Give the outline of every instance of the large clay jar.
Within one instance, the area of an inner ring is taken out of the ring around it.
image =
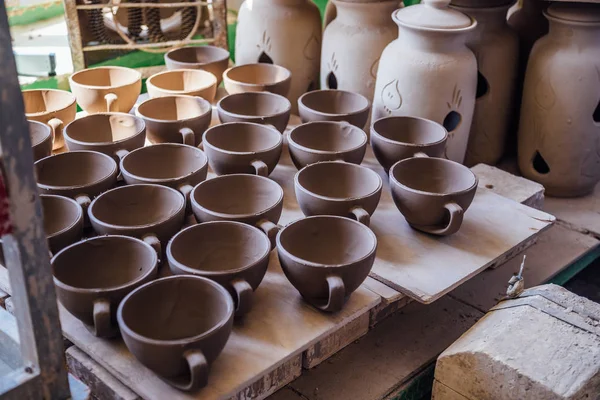
[[[477,63],[474,55],[465,44],[468,34],[474,30],[477,24],[472,18],[458,11],[448,8],[450,0],[424,0],[422,4],[402,8],[393,13],[392,18],[401,27],[398,39],[390,43],[383,51],[379,65],[373,103],[372,121],[391,115],[423,117],[442,124],[449,132],[446,150],[447,158],[462,163],[465,156],[474,109],[477,79]]]
[[[546,15],[550,23],[549,34],[540,39],[532,50],[526,73],[519,128],[518,156],[520,169],[523,175],[544,185],[548,195],[569,197],[583,195],[591,191],[600,179],[600,40],[600,5],[580,4],[558,4],[549,6]]]
[[[235,48],[236,64],[240,65],[260,62],[280,65],[291,71],[292,75],[291,87],[288,97],[292,105],[292,113],[297,114],[297,99],[301,94],[318,88],[321,47],[321,22],[319,10],[316,5],[309,0],[246,0],[239,9]]]

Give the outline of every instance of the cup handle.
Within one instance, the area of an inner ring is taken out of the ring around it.
[[[231,282],[237,296],[237,300],[235,314],[236,316],[240,316],[245,314],[251,309],[253,301],[253,290],[249,283],[242,279],[238,279]]]
[[[57,136],[59,135],[56,133],[61,131],[63,127],[63,121],[57,118],[52,118],[52,119],[47,122],[47,123],[51,128],[52,141],[54,150],[54,144]],[[62,145],[59,147],[55,147],[58,148],[63,147]]]
[[[81,195],[76,195],[74,199],[80,205],[83,210],[84,214],[87,214],[87,210],[90,204],[91,204],[91,200],[90,197],[84,194],[79,194]]]
[[[258,221],[256,225],[261,229],[262,229],[267,236],[271,242],[271,250],[275,248],[276,243],[275,239],[280,229],[280,226],[266,219],[261,219],[263,220]]]
[[[112,336],[113,330],[111,324],[110,302],[105,299],[102,298],[94,300],[93,309],[94,331],[97,337],[104,337],[104,338]]]
[[[194,132],[190,128],[184,127],[179,130],[179,132],[182,137],[183,144],[189,145],[191,146],[195,146],[195,136]]]
[[[422,152],[418,152],[414,154],[413,157],[418,158],[429,158],[429,157],[426,153]]]
[[[187,382],[182,382],[179,380],[163,378],[165,381],[178,389],[184,391],[193,392],[207,385],[208,381],[209,369],[207,360],[201,350],[197,349],[186,350],[184,354],[190,373],[190,380]]]
[[[457,232],[460,228],[462,224],[464,212],[461,206],[453,202],[449,202],[444,207],[449,213],[450,219],[446,227],[442,228],[435,228],[424,226],[419,226],[419,229],[431,234],[439,235],[444,236],[453,234]]]
[[[162,247],[159,239],[153,234],[148,234],[143,237],[142,240],[151,246],[156,252],[160,260],[162,253]]]
[[[204,142],[202,142],[197,146],[200,150],[204,151]]]
[[[358,222],[368,227],[369,227],[370,223],[370,214],[360,206],[354,206],[350,211],[350,212]]]
[[[327,277],[327,282],[329,290],[329,298],[327,304],[324,306],[316,306],[323,311],[330,312],[335,312],[341,310],[343,307],[345,299],[345,287],[342,279],[338,276],[331,275]]]
[[[256,175],[267,177],[269,173],[267,165],[262,161],[260,160],[255,160],[250,163],[254,167]]]
[[[115,152],[115,154],[121,161],[128,153],[129,155],[129,151],[125,149],[120,149]]]
[[[190,194],[194,187],[192,185],[186,184],[182,184],[178,189],[183,196],[184,196],[186,205],[186,212],[188,215],[191,211],[191,205]]]
[[[107,93],[104,97],[107,107],[107,112],[117,112],[119,111],[118,102],[118,98],[116,94],[112,93]]]

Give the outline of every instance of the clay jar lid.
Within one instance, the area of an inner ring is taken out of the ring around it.
[[[400,9],[394,12],[392,16],[394,21],[401,26],[423,30],[431,30],[458,31],[472,28],[476,25],[476,21],[463,13],[449,8],[450,0],[425,0],[420,4],[411,6]]]
[[[516,0],[451,0],[451,5],[454,6],[464,7],[471,8],[490,8],[508,5],[513,4]]]
[[[584,25],[595,25],[600,24],[600,4],[570,3],[562,3],[560,4],[551,4],[544,13],[547,18],[553,20],[566,21]]]

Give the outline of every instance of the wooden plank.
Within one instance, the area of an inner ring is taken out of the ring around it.
[[[544,204],[544,210],[556,216],[557,220],[562,224],[572,229],[585,233],[589,233],[600,239],[600,184],[598,184],[592,193],[586,196],[577,198],[564,198],[546,197]]]

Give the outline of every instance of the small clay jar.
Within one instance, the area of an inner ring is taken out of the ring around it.
[[[369,227],[371,217],[379,202],[383,185],[381,177],[371,169],[354,164],[342,162],[331,161],[307,165],[294,176],[294,184],[297,201],[302,211],[306,216],[319,215],[335,215],[352,218]]]
[[[394,202],[407,221],[413,228],[428,233],[442,236],[454,234],[460,229],[464,215],[474,198],[478,183],[478,178],[470,169],[458,163],[440,158],[416,157],[406,159],[398,162],[391,167],[389,174],[392,197]]]
[[[267,92],[244,92],[229,95],[220,100],[217,104],[217,108],[219,119],[222,123],[235,122],[250,122],[271,125],[275,127],[279,132],[284,133],[290,118],[291,104],[288,99],[283,96]]]
[[[177,70],[164,71],[153,75],[147,79],[146,85],[149,96],[152,98],[176,95],[200,96],[210,102],[214,100],[216,94],[217,84],[217,78],[211,73],[203,70],[185,69],[179,69]]]
[[[205,132],[203,139],[203,146],[209,161],[211,169],[218,175],[246,173],[267,176],[273,171],[279,160],[282,151],[283,139],[282,135],[273,127],[247,122],[235,122],[217,125],[210,128]]]
[[[223,72],[228,68],[230,54],[228,50],[215,46],[206,45],[204,46],[190,46],[178,48],[168,51],[164,56],[166,66],[168,70],[185,69],[200,69],[212,73],[217,79],[217,86],[221,85]]]
[[[232,296],[236,305],[235,316],[242,316],[249,312],[253,303],[253,294],[260,284],[267,270],[271,245],[270,241],[258,228],[238,222],[228,221],[212,221],[192,226],[176,234],[167,246],[167,256],[171,272],[175,274],[185,274],[202,276],[211,279],[225,287]]]
[[[67,246],[80,240],[83,236],[84,214],[80,205],[73,199],[61,196],[53,195],[40,195],[40,200],[44,218],[44,229],[47,238],[50,251],[54,254]]]
[[[123,339],[129,351],[144,365],[172,386],[185,391],[195,391],[207,385],[210,366],[221,352],[228,340],[233,326],[234,305],[230,295],[222,286],[206,278],[188,275],[180,275],[155,280],[138,288],[125,297],[118,308],[117,317]]]
[[[340,311],[351,294],[359,287],[369,274],[375,260],[377,245],[377,239],[374,233],[366,226],[350,219],[336,216],[314,216],[296,221],[283,228],[277,236],[277,248],[280,264],[287,278],[307,302],[323,311],[332,312]]]
[[[28,121],[28,122],[34,162],[40,159],[51,155],[53,146],[52,131],[51,127],[43,123],[31,120]]]
[[[392,116],[379,119],[372,124],[370,140],[374,155],[386,172],[398,161],[418,155],[426,155],[430,157],[443,157],[445,150],[448,132],[441,124],[424,118],[405,116]]]
[[[122,236],[102,236],[81,241],[63,249],[53,257],[51,262],[58,299],[68,311],[87,326],[93,334],[99,337],[108,338],[119,335],[116,317],[117,308],[124,297],[137,287],[156,278],[158,262],[157,254],[151,246],[138,239]]]
[[[224,85],[228,94],[233,94],[245,92],[261,92],[265,91],[281,95],[287,97],[290,90],[291,78],[292,76],[290,71],[282,66],[261,63],[257,64],[250,64],[240,65],[227,69],[223,74]]]
[[[146,137],[152,144],[163,143],[181,143],[197,147],[202,141],[202,135],[210,125],[212,113],[211,103],[201,97],[177,95],[149,99],[141,103],[136,110],[136,115],[144,120],[147,130]]]
[[[133,107],[139,96],[142,86],[141,77],[141,73],[133,69],[129,68],[113,66],[100,67],[87,69],[76,72],[69,77],[69,82],[72,93],[74,94],[80,107],[85,111],[89,113],[112,112],[119,112],[128,113]]]
[[[298,100],[298,104],[299,114],[303,122],[316,121],[344,121],[360,128],[364,128],[369,116],[370,106],[369,100],[360,94],[341,90],[316,90],[304,94]]]
[[[52,135],[50,140],[52,145],[52,149],[59,149],[64,146],[64,142],[62,134],[63,128],[69,123],[75,119],[77,110],[76,97],[71,93],[66,91],[54,89],[34,89],[22,91],[26,119],[40,122],[50,126]]]

